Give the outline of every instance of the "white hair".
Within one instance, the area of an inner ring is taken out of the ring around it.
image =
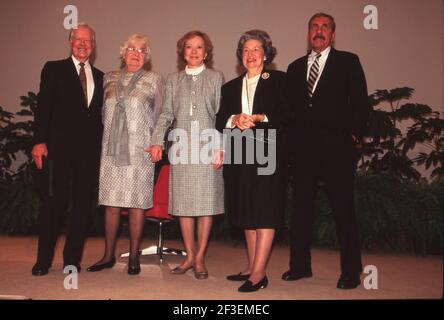
[[[131,45],[132,45],[136,44],[134,43],[141,44],[146,48],[146,52],[144,56],[144,61],[145,63],[149,60],[151,56],[151,52],[148,38],[142,35],[138,34],[132,34],[126,39],[120,48],[120,57],[123,62],[124,58],[126,49]]]
[[[87,23],[83,22],[79,23],[78,23],[77,27],[70,30],[69,36],[69,40],[70,42],[72,41],[72,37],[75,31],[79,29],[80,28],[85,28],[89,29],[92,35],[92,43],[95,44],[95,32],[93,28]]]

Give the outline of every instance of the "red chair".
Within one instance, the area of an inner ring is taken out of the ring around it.
[[[174,218],[168,213],[168,195],[169,173],[169,165],[162,165],[158,178],[153,191],[153,207],[145,211],[145,220],[157,223],[158,225],[158,234],[157,245],[146,248],[141,251],[141,255],[151,255],[155,254],[159,256],[160,263],[162,263],[164,254],[169,255],[186,255],[185,251],[178,249],[168,248],[163,246],[162,228],[164,224],[173,221]],[[130,253],[125,253],[120,256],[123,257],[128,257]],[[128,215],[128,211],[123,211],[122,214]]]

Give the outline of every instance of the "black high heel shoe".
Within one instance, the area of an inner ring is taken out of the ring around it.
[[[264,276],[264,278],[254,285],[252,283],[250,280],[248,280],[240,287],[238,289],[239,292],[254,292],[260,290],[258,289],[263,289],[267,287],[268,285],[268,280],[267,276]]]
[[[131,275],[135,275],[139,274],[141,270],[140,265],[139,263],[138,265],[134,266],[128,266],[128,274]]]
[[[250,276],[250,274],[242,274],[241,272],[238,274],[234,274],[226,276],[226,279],[230,281],[247,281]]]
[[[116,261],[116,259],[114,258],[108,262],[104,263],[100,263],[100,264],[97,263],[87,268],[87,272],[97,272],[102,270],[106,268],[111,268],[115,265]]]
[[[131,258],[130,261],[128,263],[128,274],[131,275],[135,275],[139,274],[141,270],[139,257],[137,257],[136,263],[133,266],[131,263]],[[139,252],[139,256],[140,256],[141,252],[140,250]]]

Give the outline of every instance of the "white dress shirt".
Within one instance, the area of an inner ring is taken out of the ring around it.
[[[94,80],[93,78],[91,65],[90,64],[88,59],[84,64],[85,73],[87,81],[87,86],[88,106],[89,106],[91,102],[93,95],[95,86],[94,85]],[[80,72],[80,64],[79,66],[80,61],[78,60],[72,55],[71,57],[76,67],[77,73],[78,75]]]
[[[321,52],[321,56],[318,61],[319,67],[318,77],[317,78],[315,83],[314,84],[313,88],[313,92],[315,92],[318,82],[321,76],[327,59],[330,51],[332,47],[329,46]],[[312,50],[308,57],[307,64],[307,83],[309,77],[310,69],[315,60],[317,54],[319,54]]]

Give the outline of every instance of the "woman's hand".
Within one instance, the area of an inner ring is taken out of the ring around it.
[[[252,117],[254,122],[261,122],[265,120],[265,115],[263,114],[253,114]]]
[[[243,113],[233,116],[232,123],[233,124],[237,127],[242,130],[248,129],[254,126],[254,120],[253,116]]]
[[[224,161],[224,151],[222,150],[216,150],[213,155],[213,169],[216,170],[220,169],[223,165]]]
[[[153,162],[157,162],[161,160],[162,158],[162,149],[160,145],[153,145],[150,147],[144,148],[144,151],[150,153],[151,155],[151,161]]]

